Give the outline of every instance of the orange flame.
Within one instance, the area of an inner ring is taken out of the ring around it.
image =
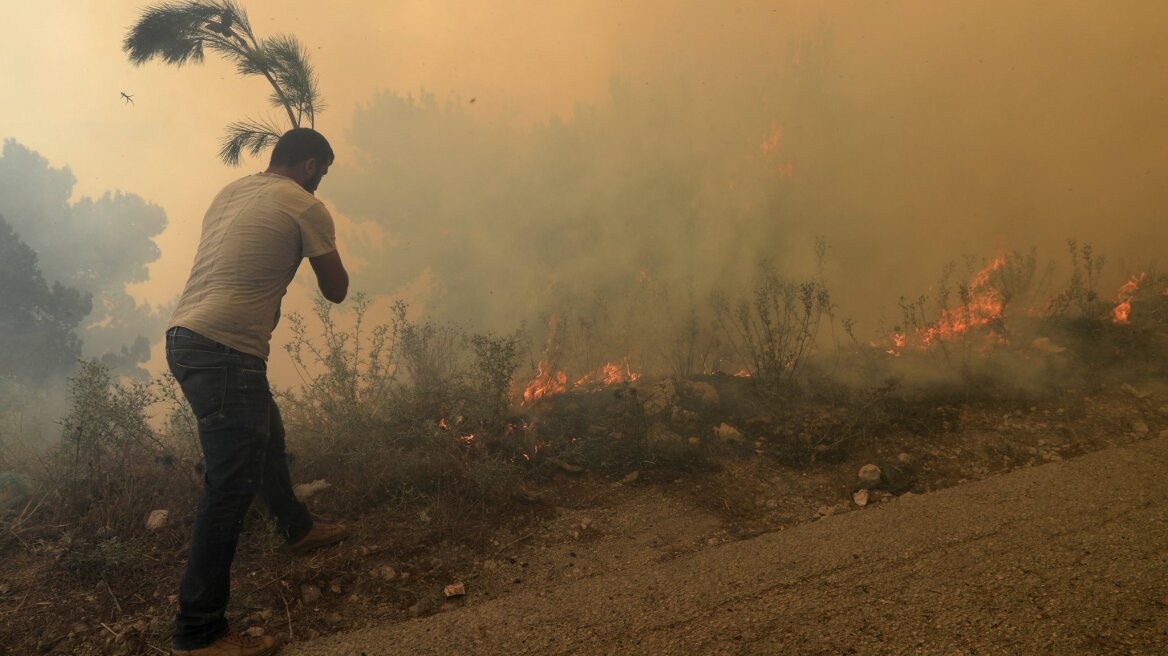
[[[926,328],[918,327],[911,337],[911,342],[919,348],[926,349],[940,341],[947,341],[974,328],[985,325],[1002,317],[1004,308],[1000,292],[990,284],[992,274],[1006,263],[1005,257],[1000,255],[975,274],[966,289],[967,301],[958,306],[942,309],[939,318],[933,325]],[[910,344],[910,336],[906,333],[896,333],[891,337],[892,345],[885,352],[897,357]]]
[[[765,141],[759,146],[760,152],[765,154],[773,152],[778,152],[780,144],[784,131],[781,125],[776,124],[772,126],[771,133]]]
[[[1117,305],[1112,311],[1112,319],[1113,323],[1122,325],[1130,323],[1131,302],[1140,285],[1145,278],[1146,274],[1142,272],[1137,275],[1132,275],[1126,283],[1120,287],[1117,293]]]
[[[624,382],[634,382],[640,378],[640,374],[632,372],[626,359],[623,369],[619,364],[608,363],[594,371],[588,373],[575,382],[575,386],[582,386],[588,384],[612,385]]]
[[[524,391],[522,405],[527,406],[542,398],[566,391],[568,382],[567,375],[562,371],[558,371],[554,374],[545,371],[545,363],[541,361],[537,366],[537,375]]]

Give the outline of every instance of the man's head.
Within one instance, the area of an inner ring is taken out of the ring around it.
[[[278,141],[272,152],[269,166],[267,172],[283,175],[294,180],[310,193],[314,193],[323,177],[327,172],[334,159],[333,150],[323,135],[310,128],[295,128],[285,133]]]

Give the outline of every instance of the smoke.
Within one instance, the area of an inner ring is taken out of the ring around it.
[[[1164,200],[1147,178],[1164,169],[1168,131],[1158,117],[1168,106],[1168,95],[1156,67],[1164,9],[1150,4],[1125,17],[1094,3],[1059,6],[997,2],[961,8],[928,3],[868,4],[793,25],[762,2],[712,14],[704,27],[696,22],[697,10],[680,12],[634,47],[629,30],[615,32],[616,49],[641,55],[611,79],[606,98],[577,104],[571,113],[531,124],[480,111],[484,99],[382,91],[357,110],[346,136],[353,158],[339,161],[323,192],[347,218],[383,229],[385,242],[348,244],[364,263],[356,284],[369,289],[424,288],[427,311],[498,331],[603,297],[609,304],[632,303],[647,279],[672,290],[674,298],[701,308],[712,290],[748,295],[758,260],[768,259],[791,278],[825,276],[840,315],[855,318],[863,336],[881,336],[898,321],[897,298],[931,294],[948,263],[986,260],[1001,251],[1038,249],[1046,260],[1067,265],[1066,239],[1093,244],[1109,261],[1104,289],[1152,263],[1166,235],[1159,219]],[[813,245],[821,236],[829,247],[821,270]],[[648,10],[629,22],[649,25]]]
[[[53,169],[42,156],[13,140],[7,140],[0,158],[0,213],[12,227],[17,237],[36,253],[35,265],[46,282],[90,294],[93,309],[82,320],[78,332],[82,345],[81,356],[98,358],[116,372],[142,377],[147,372],[138,366],[150,358],[149,344],[161,335],[161,322],[169,317],[165,309],[137,303],[127,292],[127,285],[148,279],[147,265],[157,259],[160,253],[153,240],[166,226],[164,210],[131,193],[107,192],[100,197],[71,200],[75,179],[68,168]]]

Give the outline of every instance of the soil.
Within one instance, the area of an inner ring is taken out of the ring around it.
[[[257,520],[246,531],[233,575],[235,589],[230,614],[235,631],[274,635],[295,642],[375,624],[393,623],[477,602],[616,573],[632,572],[746,538],[779,531],[841,513],[862,512],[904,494],[924,494],[1019,469],[1162,436],[1168,428],[1168,382],[1144,380],[1104,386],[1079,394],[1029,401],[986,400],[926,405],[945,410],[915,431],[910,421],[848,442],[846,448],[815,438],[796,454],[770,444],[766,435],[800,433],[799,426],[774,426],[781,419],[726,413],[738,426],[761,425],[766,429],[742,431],[743,442],[709,452],[713,467],[672,471],[652,466],[623,471],[553,462],[542,481],[524,483],[509,506],[489,511],[449,504],[418,510],[388,508],[354,517],[334,507],[324,519],[344,520],[355,529],[352,539],[301,559],[286,557]],[[58,546],[42,540],[8,549],[0,577],[0,641],[7,653],[116,654],[167,654],[176,583],[185,551],[152,552],[128,574],[97,571],[65,577],[49,556]],[[885,475],[869,492],[866,506],[857,505],[858,471],[868,463],[880,466]],[[717,418],[704,416],[692,422],[710,430],[700,440],[713,442]],[[325,489],[309,505],[329,508]],[[467,594],[446,595],[449,584],[460,584]],[[823,426],[805,413],[795,423]],[[187,527],[178,521],[164,530],[183,532]]]

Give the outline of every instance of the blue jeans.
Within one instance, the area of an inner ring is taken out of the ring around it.
[[[189,650],[207,646],[227,633],[226,611],[230,589],[230,570],[246,513],[256,495],[263,501],[283,538],[291,544],[310,532],[313,524],[306,507],[294,497],[287,465],[284,428],[267,380],[265,360],[222,345],[185,328],[177,327],[167,330],[166,349],[168,364],[197,418],[199,437],[205,460],[204,485],[197,509],[188,562],[180,585],[179,606],[172,643],[175,649]]]

